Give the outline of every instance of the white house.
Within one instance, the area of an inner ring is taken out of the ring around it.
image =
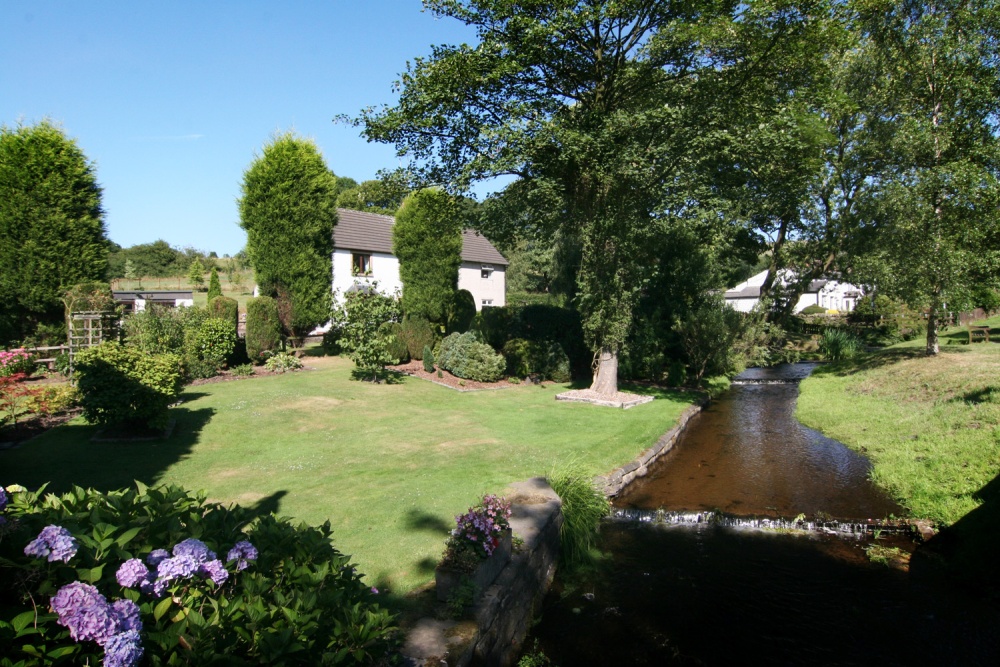
[[[339,219],[334,229],[333,288],[339,295],[377,281],[379,291],[389,294],[403,290],[399,275],[399,261],[392,253],[392,231],[394,217],[347,209],[338,209]],[[505,275],[508,262],[485,237],[474,231],[466,230],[463,234],[463,244],[458,279],[458,288],[468,290],[474,297],[477,310],[487,307],[505,305]]]
[[[843,311],[852,311],[863,294],[863,290],[857,286],[835,280],[812,280],[799,298],[793,310],[796,314],[812,304],[828,309]],[[739,312],[750,312],[759,301],[761,288],[768,274],[767,269],[725,292],[724,296],[727,303]],[[791,283],[795,275],[782,270],[775,281],[776,286],[783,286]]]

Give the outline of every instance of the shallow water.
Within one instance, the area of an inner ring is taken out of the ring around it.
[[[555,665],[881,665],[1000,665],[1000,620],[994,609],[982,608],[938,581],[913,579],[907,572],[869,563],[864,548],[874,543],[910,551],[915,547],[907,536],[883,535],[876,542],[871,530],[841,528],[900,514],[900,507],[868,481],[869,462],[845,446],[799,424],[794,417],[797,382],[811,371],[814,364],[797,364],[771,369],[752,369],[737,379],[741,382],[692,421],[673,449],[615,501],[617,519],[603,524],[600,549],[609,555],[595,570],[568,583],[558,576],[526,647],[535,641]],[[818,522],[794,522],[801,513]]]

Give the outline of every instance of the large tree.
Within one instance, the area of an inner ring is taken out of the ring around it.
[[[408,196],[398,211],[393,229],[393,252],[399,260],[400,279],[403,285],[402,306],[404,314],[409,317],[418,317],[442,324],[446,322],[449,308],[455,297],[461,259],[463,222],[460,208],[452,196],[439,189],[423,189]]]
[[[93,167],[75,141],[54,124],[43,120],[37,125],[0,126],[0,345],[8,344],[31,332],[38,323],[57,324],[63,320],[62,296],[65,290],[78,283],[103,278],[107,260],[107,247],[100,190]]]
[[[674,213],[684,212],[686,175],[699,152],[708,149],[708,137],[721,130],[715,120],[721,110],[730,109],[758,80],[781,81],[785,75],[784,44],[809,24],[807,12],[793,3],[688,2],[669,3],[652,0],[523,1],[497,0],[430,0],[424,3],[437,14],[458,19],[478,30],[478,45],[436,46],[429,58],[417,58],[400,80],[401,95],[396,107],[363,111],[358,121],[368,139],[394,143],[400,153],[415,157],[415,166],[429,182],[446,183],[457,188],[504,174],[517,179],[500,195],[516,207],[531,211],[534,224],[573,235],[582,245],[577,298],[587,338],[595,354],[594,391],[616,392],[618,356],[632,326],[633,309],[655,257],[650,256],[667,198]]]
[[[336,223],[337,179],[327,167],[315,143],[286,132],[276,136],[263,147],[262,154],[256,157],[245,173],[239,205],[241,226],[247,233],[246,251],[263,294],[281,299],[286,322],[292,335],[300,336],[329,319],[332,302],[331,282],[332,276],[333,229]]]
[[[871,241],[859,271],[882,289],[928,311],[926,350],[930,356],[939,353],[938,328],[946,312],[969,304],[969,293],[978,281],[995,280],[1000,266],[1000,125],[1000,9],[991,0],[954,0],[910,1],[865,0],[857,3],[866,38],[871,40],[886,96],[882,114],[891,130],[883,147],[889,161],[871,201],[862,230]]]

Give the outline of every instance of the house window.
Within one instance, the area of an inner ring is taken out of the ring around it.
[[[352,276],[372,276],[371,254],[352,253]]]
[[[493,306],[493,299],[482,299],[481,302],[482,307],[489,307]]]
[[[492,265],[486,264],[481,265],[481,279],[490,279],[492,275],[494,268]]]

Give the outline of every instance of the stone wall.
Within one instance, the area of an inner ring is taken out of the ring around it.
[[[464,667],[471,665],[485,665],[489,667],[507,667],[516,661],[531,622],[554,576],[559,553],[560,531],[562,523],[561,501],[543,477],[512,484],[503,494],[511,503],[512,515],[510,521],[513,535],[523,540],[523,546],[518,549],[496,580],[484,593],[472,611],[472,621],[461,622],[423,619],[409,633],[403,651],[407,664],[413,667],[434,666]]]
[[[627,485],[637,478],[645,476],[648,472],[648,466],[671,449],[691,418],[698,414],[708,402],[708,398],[703,398],[697,403],[690,406],[683,411],[675,425],[662,436],[658,440],[653,446],[646,450],[636,459],[604,476],[595,477],[595,486],[603,491],[606,496],[611,497],[617,496]]]

